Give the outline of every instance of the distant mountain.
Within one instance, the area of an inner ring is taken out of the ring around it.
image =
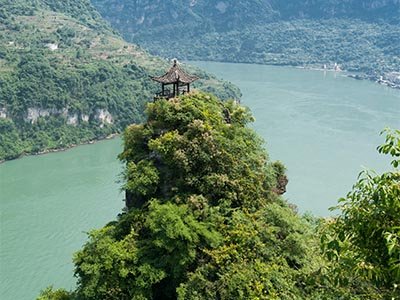
[[[150,76],[163,73],[170,63],[150,55],[135,45],[124,42],[120,36],[110,28],[93,7],[88,0],[0,0],[0,92],[0,160],[14,158],[24,153],[34,153],[67,147],[84,142],[105,137],[110,134],[122,131],[128,124],[140,121],[146,102],[151,100],[158,86],[150,80]],[[202,78],[198,85],[203,89],[212,91],[225,97],[239,97],[239,92],[237,88],[197,69],[190,69]]]
[[[227,30],[246,25],[258,25],[281,20],[308,19],[317,20],[335,18],[355,18],[371,22],[399,23],[400,17],[400,0],[311,0],[307,1],[289,0],[223,0],[165,0],[161,1],[143,0],[92,0],[92,2],[109,21],[118,29],[134,34],[138,32],[159,26],[162,27],[171,25],[175,26],[185,24],[199,24],[220,30]]]
[[[363,72],[375,77],[388,72],[400,70],[400,0],[308,0],[304,1],[292,0],[223,0],[166,0],[160,1],[138,0],[91,0],[106,19],[129,40],[138,43],[152,53],[169,57],[177,56],[190,60],[209,60],[287,65],[314,66],[341,64],[344,69]]]
[[[272,1],[269,1],[279,14],[280,18],[285,20],[297,18],[322,19],[335,18],[341,18],[358,19],[370,22],[387,22],[398,23],[400,19],[400,0],[311,0],[305,1],[289,0],[285,1],[277,0]]]

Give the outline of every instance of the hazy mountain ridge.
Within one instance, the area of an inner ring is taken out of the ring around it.
[[[103,28],[111,29],[107,23],[103,21],[101,16],[93,6],[89,0],[1,0],[0,12],[3,17],[30,16],[40,10],[51,11],[55,13],[60,13],[73,18],[78,22],[80,22],[90,27],[91,26],[98,28],[96,29]]]
[[[381,21],[386,22],[399,22],[400,18],[400,1],[396,0],[350,0],[346,1],[336,0],[320,0],[298,1],[293,0],[285,1],[281,1],[275,0],[273,6],[277,8],[281,15],[284,19],[303,18],[319,19],[334,18],[357,18],[371,22]]]
[[[341,1],[335,0],[325,1],[321,0],[305,1],[279,1],[275,0],[265,1],[181,1],[172,0],[166,1],[91,0],[103,16],[127,39],[138,43],[152,53],[168,57],[178,57],[190,60],[208,60],[320,67],[325,64],[332,67],[336,63],[341,64],[344,69],[366,73],[372,78],[377,78],[381,75],[400,70],[400,0],[383,0]]]
[[[306,19],[356,18],[370,22],[376,22],[380,21],[393,23],[400,22],[400,0],[369,0],[357,1],[353,0],[347,1],[330,0],[298,1],[294,0],[284,1],[271,0],[267,1],[239,1],[227,0],[223,1],[213,0],[198,1],[194,0],[173,0],[161,1],[139,0],[134,1],[118,0],[92,0],[93,4],[99,8],[100,12],[118,28],[130,25],[136,30],[146,29],[147,26],[162,26],[187,22],[212,26],[221,30],[228,29],[233,26],[244,25],[254,25],[281,20]]]
[[[2,1],[0,12],[0,30],[4,33],[0,37],[0,160],[14,158],[24,153],[34,153],[67,147],[71,145],[105,137],[110,134],[122,131],[128,124],[140,121],[145,105],[153,96],[158,87],[150,80],[150,76],[159,74],[169,67],[169,62],[152,56],[135,45],[126,43],[101,18],[89,1],[72,0],[64,1],[35,0],[25,1]],[[238,97],[239,91],[230,84],[218,81],[213,77],[197,69],[193,69],[202,79],[199,84],[203,88],[231,97]]]

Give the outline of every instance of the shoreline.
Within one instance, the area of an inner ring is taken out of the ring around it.
[[[355,73],[346,75],[349,79],[350,78],[357,80],[366,80],[374,82],[379,84],[380,85],[388,87],[393,89],[400,90],[400,83],[395,82],[390,80],[386,78],[384,79],[382,75],[379,79],[377,76],[373,76],[365,74],[353,74]]]
[[[336,70],[332,68],[327,68],[325,69],[321,67],[320,68],[321,64],[309,65],[297,65],[274,63],[276,64],[260,63],[252,62],[254,63],[223,60],[183,60],[183,62],[190,64],[193,62],[203,62],[226,63],[239,64],[256,65],[260,65],[276,67],[288,67],[298,69],[316,71],[335,72],[344,76],[350,78],[357,80],[365,80],[371,82],[377,83],[380,85],[388,87],[396,90],[400,90],[400,83],[394,82],[389,80],[385,77],[388,73],[380,76],[376,75],[368,75],[370,74],[354,71],[349,71],[345,69]]]
[[[378,77],[373,75],[369,75],[365,73],[361,73],[353,72],[345,70],[337,70],[330,68],[320,68],[318,64],[314,65],[304,66],[284,64],[270,64],[258,63],[236,62],[223,61],[211,60],[207,61],[199,60],[185,60],[182,62],[190,64],[198,62],[208,62],[242,64],[257,65],[261,65],[277,67],[288,67],[298,69],[325,72],[334,72],[342,75],[342,76],[356,80],[364,80],[376,83],[382,86],[385,86],[392,89],[400,90],[400,83],[395,82],[388,79],[382,76]],[[0,164],[4,163],[8,161],[16,160],[22,158],[26,156],[34,156],[60,152],[69,150],[69,149],[84,145],[93,144],[100,141],[112,139],[120,135],[120,133],[114,133],[102,138],[88,141],[77,144],[73,144],[66,147],[62,148],[49,149],[41,151],[37,153],[24,153],[17,157],[12,159],[8,159],[0,160]]]
[[[335,72],[338,74],[342,73],[341,74],[346,77],[349,78],[357,80],[364,80],[376,83],[380,85],[388,87],[394,89],[400,89],[400,83],[398,83],[387,78],[387,74],[384,75],[386,76],[369,75],[366,73],[359,73],[350,71],[343,69],[339,70],[335,70],[331,68],[325,69],[312,66],[292,66],[298,69],[329,72]]]
[[[45,150],[35,153],[24,153],[22,154],[18,157],[12,159],[4,160],[0,160],[0,164],[10,161],[17,160],[27,156],[37,156],[49,154],[54,153],[67,151],[76,147],[87,145],[95,144],[95,143],[107,140],[110,140],[120,136],[120,133],[114,133],[102,138],[101,138],[84,142],[77,144],[72,144],[66,147],[61,148],[49,149]]]

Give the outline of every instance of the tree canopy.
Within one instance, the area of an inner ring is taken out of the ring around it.
[[[300,273],[311,268],[307,262],[311,236],[304,225],[284,203],[276,192],[278,174],[262,148],[262,141],[247,125],[252,119],[250,111],[233,101],[222,102],[213,96],[201,93],[194,93],[170,100],[162,100],[149,104],[147,110],[148,118],[147,123],[128,127],[124,135],[125,147],[120,157],[127,165],[125,176],[129,210],[116,222],[91,235],[91,241],[75,256],[76,271],[79,276],[78,292],[89,299],[108,295],[113,299],[190,299],[198,295],[204,299],[247,299],[249,295],[264,294],[275,295],[296,294],[296,283]],[[266,266],[278,273],[284,270],[280,283],[268,276]],[[225,289],[220,292],[212,286],[225,285]],[[103,263],[98,262],[109,260],[110,270]],[[243,270],[244,260],[248,266]],[[290,240],[291,245],[285,245]]]
[[[358,180],[346,197],[339,200],[339,204],[336,208],[340,210],[341,214],[329,223],[322,236],[323,246],[329,259],[333,262],[332,267],[333,271],[332,278],[336,283],[346,286],[356,286],[360,293],[376,295],[378,299],[391,297],[396,300],[400,295],[400,172],[398,168],[400,155],[400,130],[392,130],[386,129],[386,142],[377,148],[380,153],[389,154],[392,158],[391,164],[395,169],[379,175],[372,171],[364,171],[360,173]]]
[[[398,131],[389,132],[386,143],[379,148],[379,152],[392,154],[394,170],[380,175],[363,174],[352,190],[339,206],[343,213],[335,218],[317,219],[307,215],[302,217],[281,196],[287,182],[284,165],[271,161],[263,148],[263,142],[248,125],[253,119],[249,110],[234,101],[224,102],[209,94],[196,92],[168,100],[159,100],[147,105],[147,122],[129,126],[124,133],[124,148],[119,157],[126,165],[123,188],[126,192],[127,207],[117,219],[100,229],[90,232],[88,241],[74,257],[75,271],[78,281],[76,291],[45,289],[38,300],[153,299],[206,300],[213,299],[367,299],[394,299],[398,296],[400,239],[399,178],[397,163],[400,156],[400,136]]]
[[[285,173],[282,164],[271,162],[262,146],[263,142],[247,124],[254,119],[249,111],[234,101],[223,102],[212,95],[201,93],[192,93],[169,100],[160,100],[147,106],[148,120],[143,124],[129,126],[124,135],[125,147],[119,158],[127,164],[124,174],[129,208],[116,221],[90,233],[88,242],[74,257],[78,286],[73,295],[81,299],[225,299],[273,298],[292,299],[300,295],[307,274],[319,267],[312,262],[311,253],[318,250],[318,244],[312,233],[312,228],[305,219],[301,219],[280,197],[279,180]]]

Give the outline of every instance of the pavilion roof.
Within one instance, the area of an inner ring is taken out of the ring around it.
[[[158,82],[166,84],[175,83],[179,82],[187,84],[195,81],[200,78],[198,77],[193,75],[187,74],[184,70],[180,68],[176,60],[175,60],[173,65],[169,70],[168,72],[163,75],[159,77],[152,77],[152,79]]]

